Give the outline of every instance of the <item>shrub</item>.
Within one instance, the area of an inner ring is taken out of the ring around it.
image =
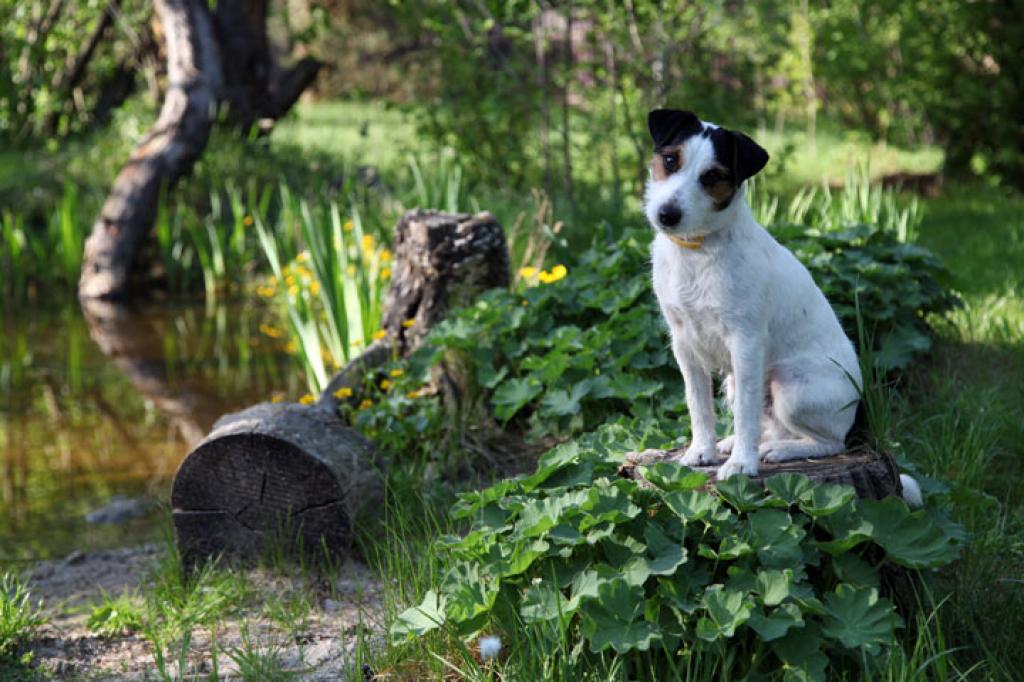
[[[11,573],[5,572],[0,575],[0,662],[14,655],[19,646],[29,639],[38,627],[45,622],[41,614],[42,602],[33,603],[30,592],[17,576]]]
[[[508,640],[522,639],[521,629],[531,629],[530,640],[546,656],[568,655],[579,661],[611,649],[617,654],[648,652],[643,669],[668,671],[707,654],[721,657],[724,679],[783,670],[787,679],[824,679],[825,666],[872,669],[877,655],[893,645],[902,622],[892,602],[880,595],[879,565],[887,564],[923,570],[952,562],[963,538],[962,531],[934,512],[911,512],[900,499],[857,500],[851,487],[813,484],[805,477],[793,474],[774,475],[762,488],[745,477],[734,477],[706,491],[706,476],[671,463],[658,463],[644,471],[653,488],[615,477],[625,451],[663,444],[670,438],[652,423],[606,426],[577,443],[563,444],[542,457],[533,475],[503,481],[482,491],[463,494],[452,510],[453,517],[472,523],[464,537],[441,537],[436,546],[451,562],[437,589],[427,592],[421,603],[399,615],[390,632],[397,642],[442,629],[459,638],[496,629]]]

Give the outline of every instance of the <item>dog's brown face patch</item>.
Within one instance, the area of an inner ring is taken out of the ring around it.
[[[714,200],[717,211],[727,207],[735,194],[736,189],[732,175],[728,170],[720,166],[716,165],[701,174],[699,179],[704,191]]]
[[[651,164],[653,178],[659,181],[664,180],[677,171],[682,165],[682,147],[678,145],[671,145],[663,148],[654,154]]]

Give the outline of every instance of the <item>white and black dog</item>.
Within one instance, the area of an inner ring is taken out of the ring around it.
[[[720,453],[730,455],[717,471],[720,480],[736,474],[756,475],[761,460],[770,462],[830,456],[843,451],[845,438],[854,421],[861,377],[857,355],[828,302],[805,267],[756,221],[744,197],[744,182],[765,167],[770,155],[748,136],[702,121],[692,112],[662,109],[650,112],[648,122],[655,149],[645,196],[645,215],[657,232],[653,245],[653,287],[671,334],[672,350],[682,372],[692,427],[692,442],[680,461],[689,466],[715,463]],[[716,442],[712,375],[715,371],[725,373],[724,389],[734,415],[735,435]]]

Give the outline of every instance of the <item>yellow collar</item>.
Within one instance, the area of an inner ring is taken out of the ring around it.
[[[698,235],[688,239],[672,235],[666,233],[666,237],[680,247],[692,250],[696,250],[700,248],[704,242],[705,236],[703,235]]]

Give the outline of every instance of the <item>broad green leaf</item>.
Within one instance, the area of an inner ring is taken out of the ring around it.
[[[807,535],[803,529],[793,524],[791,516],[787,512],[779,510],[760,510],[749,515],[749,542],[766,568],[786,568],[805,564],[801,540]]]
[[[911,512],[903,501],[895,497],[890,497],[880,501],[872,500],[861,500],[863,517],[873,526],[872,539],[884,548],[888,558],[894,562],[910,568],[926,568],[946,565],[955,559],[959,550],[958,542],[930,519],[924,511]]]
[[[854,489],[848,486],[829,484],[817,484],[809,491],[804,492],[799,499],[799,506],[802,511],[813,517],[827,516],[835,513],[854,500],[856,495]]]
[[[707,482],[708,478],[706,474],[694,471],[682,465],[671,462],[659,462],[649,467],[644,467],[641,472],[644,478],[665,491],[687,491],[699,488]]]
[[[515,526],[515,537],[525,538],[542,535],[558,524],[566,512],[577,510],[588,497],[587,491],[571,491],[554,496],[534,500],[522,508]]]
[[[643,590],[640,586],[630,585],[623,579],[605,581],[599,584],[597,598],[586,601],[580,610],[582,617],[582,632],[589,641],[591,652],[598,653],[610,647],[620,654],[633,650],[647,651],[652,644],[660,639],[660,631],[658,627],[642,618],[644,603]]]
[[[524,594],[520,609],[524,622],[529,623],[558,620],[565,626],[574,609],[570,607],[570,603],[558,588],[546,581],[539,581],[529,587]]]
[[[487,612],[493,607],[500,587],[498,580],[481,574],[478,564],[461,562],[451,568],[442,580],[442,592],[445,598],[445,613],[449,620],[459,623],[467,621]]]
[[[516,378],[505,380],[496,390],[492,398],[495,409],[495,416],[502,421],[508,421],[524,406],[542,392],[542,385],[538,380],[528,377],[526,378]]]
[[[651,575],[671,575],[686,559],[686,550],[681,544],[668,538],[655,523],[648,523],[645,529],[646,546],[644,551],[625,562],[622,569],[623,578],[631,585],[643,585]]]
[[[390,630],[392,638],[399,641],[409,636],[420,636],[443,625],[445,621],[444,609],[445,605],[444,599],[432,590],[427,592],[422,602],[417,606],[411,607],[400,614]]]
[[[853,553],[844,553],[833,558],[832,565],[839,580],[853,585],[879,587],[880,581],[877,567],[871,565]]]
[[[822,641],[819,635],[809,624],[804,627],[793,630],[783,637],[772,642],[771,648],[783,663],[784,680],[796,682],[824,682],[826,678],[825,672],[828,664],[828,659],[821,650]]]
[[[762,506],[764,499],[764,492],[759,485],[746,476],[733,476],[725,480],[716,482],[715,487],[721,497],[733,507],[739,511],[752,511]]]
[[[880,598],[877,589],[872,587],[854,587],[845,583],[839,585],[834,592],[825,596],[825,601],[828,611],[822,629],[824,635],[838,640],[847,648],[867,647],[869,651],[874,651],[879,644],[892,644],[895,640],[895,629],[903,626],[891,602]]]
[[[761,609],[755,609],[752,613],[748,625],[755,630],[762,641],[771,641],[781,638],[792,628],[801,628],[805,624],[799,607],[793,603],[786,603],[773,610],[766,615]]]
[[[703,557],[719,560],[732,560],[753,553],[754,549],[749,543],[737,536],[731,535],[727,535],[723,539],[720,545],[717,549],[705,544],[698,545],[698,554]]]
[[[535,473],[522,480],[522,487],[525,492],[531,492],[552,475],[556,472],[578,461],[581,448],[577,442],[567,442],[559,445],[546,452],[539,458]]]
[[[860,512],[860,506],[865,501],[859,500],[856,506],[851,506],[840,510],[836,513],[818,520],[819,525],[824,528],[832,535],[833,539],[829,541],[817,541],[814,545],[823,551],[833,555],[839,555],[847,552],[865,541],[870,540],[874,531],[872,524],[867,521]]]
[[[758,572],[755,582],[756,590],[763,604],[767,606],[774,606],[779,604],[789,596],[793,580],[793,570],[788,569],[784,570],[771,570]]]
[[[548,391],[542,399],[540,405],[540,410],[543,415],[550,416],[566,416],[578,414],[581,409],[581,400],[586,397],[590,389],[590,382],[584,381],[576,384],[569,390],[557,389]]]
[[[608,522],[619,524],[635,517],[641,512],[640,508],[631,501],[620,482],[609,484],[600,482],[589,490],[585,492],[587,500],[580,505],[581,510],[587,514],[580,524],[581,532],[601,523]]]
[[[772,476],[765,480],[764,484],[766,489],[773,495],[783,500],[790,505],[795,505],[802,496],[814,489],[814,484],[807,476],[793,473],[784,473]]]
[[[663,495],[663,499],[667,506],[687,523],[706,519],[710,521],[723,521],[729,518],[732,514],[729,509],[722,505],[719,498],[709,493],[698,490],[690,490],[686,491],[673,491]]]
[[[744,592],[728,590],[721,585],[713,585],[705,591],[702,603],[706,610],[706,616],[700,619],[697,626],[697,636],[707,641],[714,641],[722,637],[729,638],[733,636],[737,627],[747,622],[752,612],[753,604]]]

